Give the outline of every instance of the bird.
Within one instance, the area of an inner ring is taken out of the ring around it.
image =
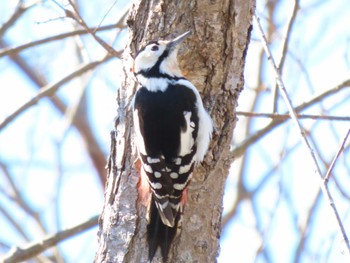
[[[138,85],[133,98],[133,118],[138,156],[141,163],[140,167],[141,181],[146,182],[140,185],[147,186],[150,196],[148,206],[147,240],[149,249],[148,254],[149,262],[152,262],[159,246],[163,262],[167,262],[170,247],[178,229],[187,196],[187,188],[191,180],[192,174],[195,166],[203,161],[211,140],[213,129],[213,121],[204,106],[199,92],[193,84],[184,77],[178,64],[177,55],[180,45],[192,32],[188,31],[171,40],[159,40],[149,42],[138,51],[134,59],[133,72]]]

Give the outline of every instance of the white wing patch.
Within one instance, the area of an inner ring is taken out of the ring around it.
[[[182,161],[182,159],[180,158],[175,158],[175,160],[174,160],[176,165],[180,165]]]
[[[136,108],[133,113],[133,116],[135,131],[137,143],[137,146],[138,150],[141,154],[146,155],[146,152],[144,140],[140,130],[140,126],[138,114],[138,110]]]
[[[163,186],[159,183],[152,183],[150,180],[149,182],[150,184],[153,189],[161,189],[162,187]]]
[[[151,166],[147,164],[144,163],[143,166],[144,170],[149,173],[153,173],[153,170]]]
[[[189,176],[185,182],[185,183],[182,184],[176,183],[173,185],[173,188],[177,190],[184,190],[184,189],[187,185],[189,181],[190,181],[192,176]]]
[[[182,156],[183,156],[190,153],[194,142],[192,135],[192,133],[194,129],[195,124],[190,120],[192,115],[192,113],[188,111],[184,111],[183,114],[185,119],[186,125],[186,131],[181,133],[180,137],[181,135],[180,151],[179,155]]]
[[[198,109],[199,121],[199,125],[197,139],[197,146],[196,161],[199,162],[203,161],[205,155],[208,149],[210,142],[213,129],[213,123],[211,118],[203,106],[201,106],[203,107]]]
[[[202,100],[198,91],[193,84],[189,81],[185,79],[181,79],[177,81],[178,84],[183,85],[191,89],[194,93],[196,97],[196,101],[198,112],[199,122],[198,131],[198,135],[196,140],[197,144],[197,152],[195,158],[197,162],[201,162],[203,160],[206,153],[208,149],[211,137],[213,130],[213,123],[211,118],[203,106]]]
[[[172,179],[177,179],[179,177],[178,173],[174,172],[172,172],[171,171],[170,176]]]
[[[156,171],[155,173],[154,171],[154,175],[156,178],[160,178],[161,177],[161,173]]]
[[[160,159],[159,158],[155,158],[147,157],[147,162],[151,164],[152,163],[159,163],[160,161]]]
[[[179,174],[189,173],[187,172],[189,172],[194,160],[192,160],[189,164],[182,166],[180,166],[179,170]]]

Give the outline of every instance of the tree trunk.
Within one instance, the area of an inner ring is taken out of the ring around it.
[[[175,238],[169,257],[169,262],[215,262],[219,249],[219,240],[221,228],[222,199],[226,177],[232,160],[229,151],[236,120],[235,110],[240,92],[243,87],[243,70],[246,51],[250,36],[252,16],[255,6],[255,0],[199,1],[158,1],[142,0],[132,6],[128,21],[130,29],[129,40],[124,53],[124,85],[117,93],[118,113],[112,138],[111,150],[108,165],[108,175],[103,212],[100,218],[99,245],[95,260],[97,262],[147,262],[148,252],[146,237],[146,208],[137,201],[138,174],[133,165],[136,155],[136,150],[133,140],[132,112],[130,106],[136,87],[130,70],[132,66],[132,57],[141,45],[150,40],[171,38],[192,29],[192,35],[183,43],[179,53],[180,65],[184,74],[200,91],[205,106],[214,120],[216,130],[213,136],[210,148],[203,163],[196,168],[189,188],[188,199],[182,219],[181,230]],[[153,262],[161,262],[158,252]]]

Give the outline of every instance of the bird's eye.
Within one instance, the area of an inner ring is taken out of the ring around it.
[[[151,50],[154,51],[158,51],[159,49],[160,48],[156,45],[155,45],[151,47]]]

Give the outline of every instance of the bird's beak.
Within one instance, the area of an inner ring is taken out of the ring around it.
[[[169,50],[172,49],[184,40],[190,35],[191,35],[192,32],[190,31],[188,31],[183,34],[170,41],[167,45],[167,49]]]

